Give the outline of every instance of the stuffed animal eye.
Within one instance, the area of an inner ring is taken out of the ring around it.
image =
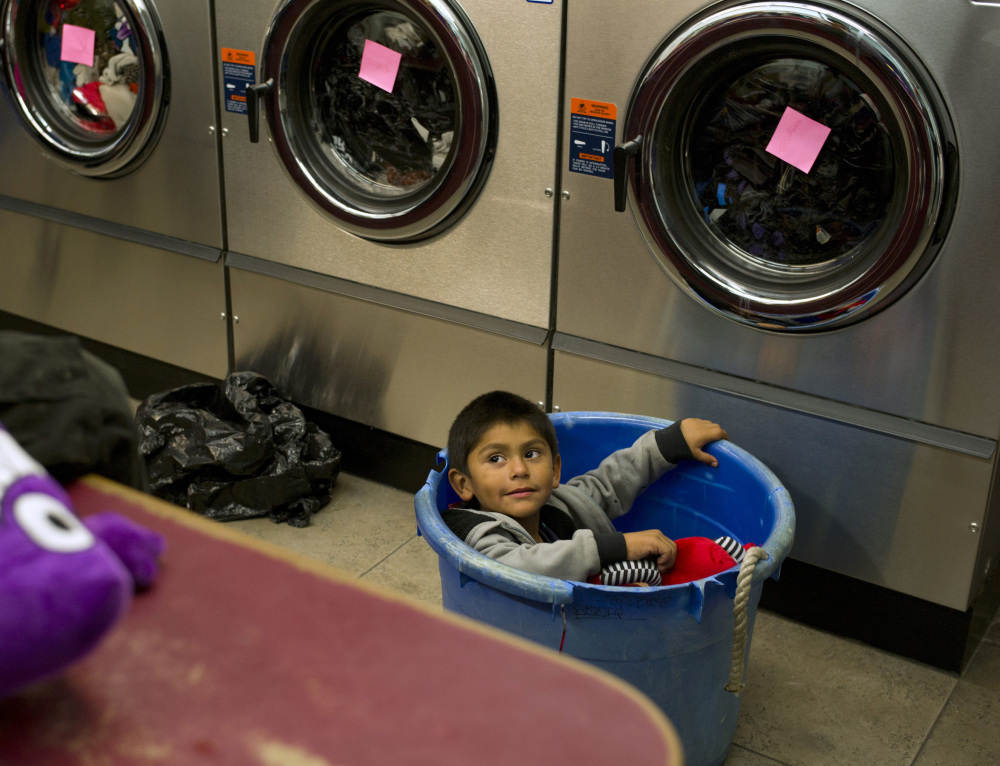
[[[37,492],[24,494],[14,502],[13,515],[20,526],[35,543],[46,550],[63,553],[75,552],[85,550],[94,545],[95,539],[90,531],[61,503],[49,495]]]

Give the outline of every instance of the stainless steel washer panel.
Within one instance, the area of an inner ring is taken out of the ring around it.
[[[0,261],[3,265],[3,277],[0,281],[0,310],[217,378],[225,377],[227,370],[227,329],[223,317],[226,307],[222,261],[210,262],[40,219],[0,210]]]
[[[47,157],[18,121],[6,97],[0,100],[0,194],[89,216],[196,243],[221,248],[223,243],[218,137],[215,122],[215,91],[212,43],[212,20],[207,0],[161,0],[154,5],[161,23],[170,66],[170,101],[166,121],[153,153],[136,171],[112,180],[86,178],[70,171]]]
[[[502,387],[539,402],[546,400],[547,347],[486,332],[255,273],[230,268],[233,313],[239,320],[233,327],[237,369],[254,369],[265,375],[297,402],[435,446],[445,446],[449,426],[461,407],[486,390]]]
[[[723,424],[733,441],[766,464],[787,488],[796,506],[797,526],[792,558],[965,612],[977,593],[996,550],[984,552],[977,566],[983,535],[969,528],[974,522],[982,530],[996,457],[986,460],[885,435],[864,428],[819,418],[666,378],[560,352],[555,352],[553,402],[563,411],[582,410],[626,411],[671,419],[705,416]]]
[[[922,280],[897,302],[872,318],[842,330],[803,337],[784,337],[742,326],[697,304],[667,278],[648,251],[630,215],[614,213],[612,183],[568,171],[564,155],[563,185],[571,198],[561,203],[558,329],[562,332],[989,438],[1000,434],[1000,395],[994,382],[1000,369],[1000,308],[995,299],[995,285],[1000,284],[1000,261],[994,257],[989,222],[995,217],[994,182],[1000,175],[1000,156],[987,115],[997,108],[993,74],[1000,65],[1000,9],[931,0],[900,2],[868,0],[857,4],[882,20],[916,51],[938,85],[955,124],[959,149],[960,185],[953,223],[936,260]],[[648,55],[689,15],[707,4],[693,1],[665,4],[648,0],[629,0],[614,14],[607,15],[595,4],[574,4],[568,16],[565,105],[571,97],[613,102],[622,110]],[[607,56],[593,56],[594,31],[599,29]]]
[[[461,5],[481,39],[494,74],[499,102],[499,129],[496,158],[481,194],[466,215],[439,236],[410,245],[378,244],[349,234],[314,208],[288,180],[272,147],[262,135],[260,144],[249,144],[247,116],[226,112],[221,121],[228,132],[223,142],[229,242],[231,251],[540,327],[548,326],[551,281],[558,96],[562,2],[502,4],[491,0],[465,0]],[[218,42],[222,47],[253,51],[260,62],[261,47],[275,4],[272,0],[217,0]]]

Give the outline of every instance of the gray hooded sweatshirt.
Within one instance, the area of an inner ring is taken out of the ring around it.
[[[628,512],[639,494],[682,459],[692,457],[677,422],[665,429],[646,432],[629,447],[616,451],[603,460],[598,467],[555,487],[548,502],[539,512],[542,537],[553,541],[539,543],[514,519],[503,514],[471,507],[451,508],[442,513],[443,520],[456,535],[478,551],[496,560],[525,571],[572,581],[585,581],[604,567],[627,558],[624,535],[613,528],[612,520]]]

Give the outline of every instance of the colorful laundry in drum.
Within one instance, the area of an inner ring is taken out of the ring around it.
[[[136,105],[143,65],[134,49],[132,27],[129,19],[120,4],[106,0],[51,0],[39,8],[38,30],[39,42],[44,53],[44,63],[41,70],[54,102],[65,109],[74,125],[89,133],[112,136],[124,131],[128,125]]]

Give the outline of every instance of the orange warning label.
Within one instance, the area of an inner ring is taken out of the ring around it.
[[[222,48],[222,62],[227,63],[241,64],[251,66],[255,65],[255,52],[226,48]]]
[[[603,118],[613,120],[617,120],[617,108],[615,104],[581,99],[575,98],[571,98],[571,105],[572,114]]]
[[[616,139],[617,111],[616,104],[572,97],[570,118],[569,171],[609,180],[614,179],[613,154]]]
[[[224,103],[226,111],[240,114],[247,114],[246,88],[256,82],[255,63],[255,52],[228,48],[221,48],[222,60],[221,65],[223,77],[224,92]]]

